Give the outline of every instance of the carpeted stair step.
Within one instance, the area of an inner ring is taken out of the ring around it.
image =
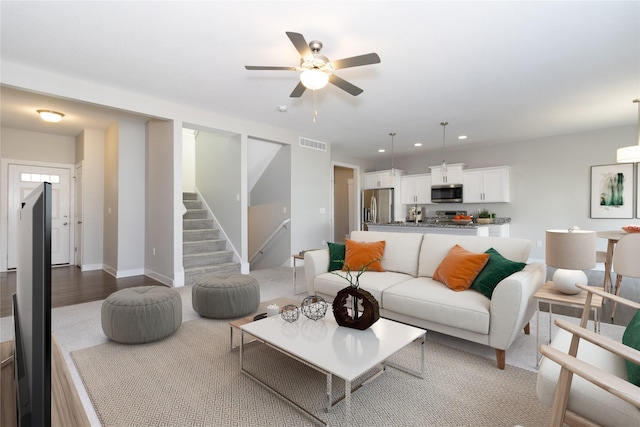
[[[187,210],[196,209],[202,209],[202,203],[201,201],[191,200],[183,200],[183,203]]]
[[[185,269],[193,267],[209,266],[233,261],[233,251],[217,251],[197,254],[183,255],[183,266]]]
[[[214,226],[213,219],[183,219],[183,230],[194,230],[209,229],[213,229]]]
[[[201,267],[185,268],[185,285],[192,285],[196,283],[198,279],[202,276],[209,275],[221,275],[235,273],[240,273],[240,264],[233,262],[227,262],[229,263],[224,263],[213,266]]]
[[[183,192],[183,201],[188,200],[198,200],[197,193],[193,192]]]
[[[183,243],[189,242],[193,242],[207,240],[215,240],[219,239],[220,230],[216,229],[198,229],[194,230],[183,230]]]
[[[216,240],[213,239],[209,240],[203,240],[183,243],[183,255],[190,255],[194,254],[207,253],[219,251],[224,251],[226,248],[226,241],[222,239],[218,239]]]
[[[183,219],[206,219],[208,218],[208,214],[207,210],[203,209],[188,209],[186,213],[183,215]]]

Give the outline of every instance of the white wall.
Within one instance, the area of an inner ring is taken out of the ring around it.
[[[175,204],[175,198],[166,196],[173,194],[174,176],[182,176],[173,163],[181,164],[181,159],[174,159],[173,142],[174,132],[181,133],[180,124],[169,121],[150,121],[147,125],[147,139],[146,180],[145,205],[147,206],[145,220],[145,274],[169,285],[178,286],[184,285],[184,270],[182,264],[182,247],[178,245],[174,254],[176,234],[180,235],[180,243],[182,232],[181,192],[175,192],[180,200]],[[177,214],[175,207],[179,209]]]
[[[193,131],[189,130],[182,133],[182,168],[183,172],[182,177],[182,191],[187,192],[195,192],[196,188],[195,179],[195,137]]]
[[[103,264],[104,184],[105,144],[105,135],[103,131],[85,129],[76,139],[78,157],[77,162],[82,162],[83,169],[82,174],[83,225],[82,246],[82,266],[80,266],[83,271],[101,269]]]

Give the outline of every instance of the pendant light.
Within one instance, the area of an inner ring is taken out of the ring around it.
[[[393,184],[395,185],[395,178],[394,157],[394,137],[396,134],[395,132],[391,132],[390,131],[389,136],[391,136],[391,165],[390,176]]]
[[[449,123],[445,121],[440,123],[443,129],[443,151],[442,158],[443,158],[441,166],[441,171],[444,182],[446,182],[447,170],[447,166],[445,158],[445,151],[446,131],[446,127]]]
[[[638,144],[621,148],[617,150],[617,163],[635,163],[640,162],[640,98],[633,100],[633,102],[638,104],[638,122],[639,126],[638,135]]]

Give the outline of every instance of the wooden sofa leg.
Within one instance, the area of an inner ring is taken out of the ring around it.
[[[530,333],[530,323],[527,323],[524,328],[524,333],[527,335],[531,334]]]
[[[496,353],[497,365],[499,369],[503,370],[505,369],[506,359],[506,351],[504,350],[496,349]]]

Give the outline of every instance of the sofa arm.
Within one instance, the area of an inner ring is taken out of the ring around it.
[[[317,275],[327,272],[327,270],[329,263],[329,253],[328,249],[321,249],[317,250],[307,251],[304,254],[304,265],[305,279],[308,295],[316,295],[315,289],[314,280]]]
[[[492,297],[490,307],[491,315],[489,337],[489,345],[494,348],[504,350],[508,348],[532,317],[535,310],[535,302],[532,295],[543,286],[546,279],[546,265],[541,262],[535,262],[525,266],[522,271],[514,273],[500,282],[495,289]]]

